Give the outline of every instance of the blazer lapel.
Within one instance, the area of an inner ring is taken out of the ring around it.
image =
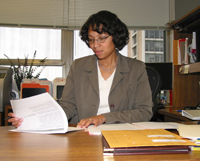
[[[113,81],[110,92],[111,93],[112,91],[117,85],[120,81],[122,78],[123,80],[123,73],[131,72],[130,71],[130,70],[128,66],[128,64],[126,58],[119,53],[118,54],[118,62],[115,75]]]
[[[95,55],[87,62],[87,63],[84,69],[84,70],[88,75],[88,77],[93,87],[98,95],[99,95],[98,79],[97,64],[97,59]]]

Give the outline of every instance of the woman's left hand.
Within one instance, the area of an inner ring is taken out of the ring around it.
[[[102,115],[99,115],[85,119],[82,119],[77,125],[78,128],[87,128],[90,124],[94,124],[95,128],[96,127],[101,124],[102,124],[106,121],[104,116]]]

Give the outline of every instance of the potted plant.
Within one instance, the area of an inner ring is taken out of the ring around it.
[[[16,58],[18,59],[18,65],[17,66],[15,65],[14,64],[8,56],[4,54],[10,62],[11,66],[11,68],[13,68],[14,75],[14,79],[16,83],[18,89],[20,92],[21,83],[23,79],[26,79],[39,78],[39,77],[41,73],[45,67],[44,65],[43,67],[35,76],[33,75],[37,68],[41,66],[35,66],[34,68],[33,64],[36,56],[36,51],[35,51],[32,59],[31,62],[30,66],[27,65],[28,60],[28,56],[29,55],[25,56],[24,63],[21,64],[20,60],[19,59],[20,58]],[[41,62],[45,62],[45,58],[46,59],[45,57]]]

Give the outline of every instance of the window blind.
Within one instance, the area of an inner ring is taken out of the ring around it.
[[[90,15],[97,12],[101,10],[108,10],[117,14],[120,19],[131,29],[161,29],[166,28],[165,24],[169,21],[169,6],[170,0],[2,0],[0,3],[0,26],[8,26],[31,27],[59,28],[70,29],[79,29]]]

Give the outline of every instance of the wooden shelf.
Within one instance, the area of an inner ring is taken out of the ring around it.
[[[175,35],[178,37],[174,37],[174,40],[177,40],[181,38],[189,37],[190,43],[191,43],[192,36],[188,35],[187,35],[184,33],[190,34],[194,31],[200,30],[200,5],[193,10],[178,20],[169,25],[167,28],[167,29],[171,30],[169,29],[175,30]],[[196,74],[200,74],[200,62],[197,62],[197,63],[185,65],[181,65],[180,64],[178,73],[181,74],[191,74],[195,73]]]
[[[176,61],[173,62],[173,85],[172,90],[173,94],[173,99],[172,104],[173,108],[182,108],[182,109],[187,106],[197,106],[198,103],[200,103],[200,96],[199,98],[200,92],[200,45],[199,47],[200,37],[200,6],[197,6],[196,8],[178,20],[174,22],[168,26],[167,30],[173,30],[174,35],[173,42],[173,52],[174,58],[176,58],[177,52],[177,46],[175,45],[177,40],[182,39],[187,37],[188,39],[188,44],[192,44],[192,32],[196,32],[196,47],[197,63],[185,65],[177,65]]]
[[[200,26],[200,6],[197,7],[193,10],[178,20],[169,25],[167,28],[169,30],[174,29],[172,30],[177,30],[178,32],[185,33],[191,33],[197,29],[198,28],[199,30]]]
[[[179,68],[179,74],[189,74],[196,73],[200,73],[200,62],[197,62],[197,63],[185,65],[181,65]]]

